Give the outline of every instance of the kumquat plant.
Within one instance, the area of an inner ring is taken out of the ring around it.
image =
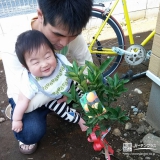
[[[85,66],[78,67],[78,64],[74,61],[72,65],[73,66],[66,66],[67,70],[66,76],[74,81],[78,82],[78,86],[82,91],[84,95],[83,97],[79,97],[74,85],[71,87],[71,91],[70,93],[64,92],[62,94],[68,97],[67,103],[74,101],[73,107],[77,109],[79,109],[83,112],[82,115],[86,122],[86,126],[88,126],[87,135],[91,134],[95,126],[98,125],[100,129],[96,130],[96,135],[98,136],[104,131],[108,128],[116,121],[123,123],[129,119],[126,115],[126,111],[122,111],[120,107],[113,107],[111,106],[112,102],[116,101],[117,99],[122,93],[127,91],[127,90],[124,86],[124,84],[128,82],[128,80],[120,79],[117,73],[112,77],[114,78],[108,77],[106,79],[104,83],[103,73],[105,69],[109,66],[113,59],[109,58],[98,67],[91,62],[87,61],[85,62]],[[98,99],[99,100],[95,103],[82,104],[83,102],[82,98],[86,98],[87,103],[88,102],[93,102],[97,97]],[[86,72],[87,70],[87,74],[84,74],[84,70]]]

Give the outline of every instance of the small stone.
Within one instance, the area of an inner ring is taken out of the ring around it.
[[[130,93],[129,96],[131,98],[135,97]]]
[[[138,112],[138,108],[133,108],[133,112]]]
[[[146,126],[142,125],[136,130],[138,134],[141,134],[145,132],[145,127]]]
[[[137,115],[137,112],[132,113],[135,115]]]
[[[121,133],[119,129],[117,128],[115,128],[112,133],[113,135],[117,136],[121,136]]]
[[[127,137],[127,133],[124,133],[124,136]]]
[[[0,118],[0,123],[5,121],[5,119],[4,118]]]
[[[126,131],[127,130],[131,129],[132,125],[130,122],[127,122],[125,126]]]
[[[61,158],[65,158],[65,154],[64,153],[61,157]]]
[[[137,108],[142,109],[144,107],[144,103],[143,102],[139,102],[137,106]]]
[[[146,102],[145,105],[148,106],[149,102]]]
[[[132,115],[129,117],[134,118],[135,118],[135,115]]]
[[[157,132],[154,130],[151,132],[154,134]]]
[[[144,118],[145,118],[145,114],[143,113],[138,113],[137,118],[141,119]]]
[[[134,92],[135,92],[139,94],[142,94],[142,91],[140,89],[136,88],[135,87]]]

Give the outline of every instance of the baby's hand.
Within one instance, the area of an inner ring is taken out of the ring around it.
[[[62,98],[57,101],[57,103],[67,102],[65,101],[67,101],[67,97],[65,96],[62,97]]]
[[[84,124],[86,123],[81,117],[80,120],[78,123],[80,127],[83,132],[87,130],[89,128]]]
[[[14,121],[13,119],[12,124],[12,130],[18,133],[18,132],[22,131],[22,128],[23,124],[21,120],[17,121]]]

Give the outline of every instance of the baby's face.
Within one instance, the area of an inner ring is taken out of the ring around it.
[[[51,49],[46,45],[42,45],[39,49],[37,52],[37,50],[33,50],[33,51],[30,55],[29,53],[25,54],[25,57],[26,63],[30,72],[35,76],[38,77],[46,77],[50,75],[51,75],[51,74],[55,69],[57,65],[57,62],[55,57]]]

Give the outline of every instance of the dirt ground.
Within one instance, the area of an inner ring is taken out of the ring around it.
[[[104,155],[100,152],[96,152],[93,148],[93,144],[87,141],[86,133],[82,133],[78,125],[73,124],[65,122],[58,117],[50,113],[47,117],[47,130],[45,135],[39,143],[37,151],[31,155],[24,155],[19,152],[18,148],[18,144],[12,133],[11,128],[11,123],[9,119],[5,116],[4,111],[8,103],[6,92],[6,87],[5,76],[2,61],[0,61],[0,117],[6,118],[4,122],[0,123],[0,160],[40,160],[44,159],[51,160],[62,160],[60,159],[69,160],[105,160]],[[148,150],[136,152],[137,155],[132,155],[126,156],[123,151],[123,143],[129,142],[133,145],[142,143],[142,139],[147,133],[147,131],[139,135],[137,131],[138,127],[143,124],[148,128],[151,128],[148,132],[153,132],[153,130],[147,123],[148,122],[139,119],[138,116],[134,116],[132,111],[131,106],[135,106],[139,109],[139,113],[146,114],[152,82],[148,77],[144,77],[131,81],[125,85],[128,89],[128,91],[122,95],[114,105],[118,105],[122,107],[122,109],[126,110],[130,118],[128,122],[132,122],[132,128],[129,130],[125,130],[125,124],[120,124],[116,123],[111,127],[111,131],[109,133],[106,137],[106,139],[114,150],[114,154],[111,158],[111,160],[136,160],[134,159],[142,160],[147,158],[153,160],[160,160],[159,154],[155,154]],[[120,76],[125,73],[130,69],[134,70],[134,73],[146,71],[147,69],[146,65],[141,65],[137,67],[131,68],[124,62],[118,69],[117,71]],[[137,33],[139,34],[134,35],[135,37],[139,37],[137,41],[141,41],[149,32]],[[115,128],[119,129],[121,133],[121,136],[116,136],[112,134],[112,133]],[[134,92],[135,87],[141,90],[143,94],[138,94]],[[147,46],[148,49],[151,49],[152,43],[151,41]],[[138,154],[139,153],[152,153],[154,154],[148,155]]]

